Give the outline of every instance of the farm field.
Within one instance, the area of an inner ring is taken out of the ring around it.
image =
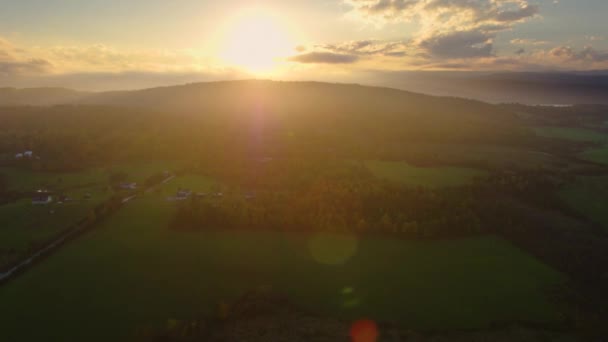
[[[507,167],[511,168],[515,167],[519,169],[532,169],[540,167],[549,167],[557,161],[555,156],[540,152],[523,148],[516,148],[510,147],[479,144],[455,144],[423,143],[422,142],[408,144],[404,146],[398,146],[404,151],[404,155],[408,157],[408,160],[420,160],[429,163],[439,165],[464,166],[502,168]]]
[[[582,158],[591,161],[596,162],[602,164],[608,165],[608,145],[599,148],[591,149],[586,151],[581,154]]]
[[[393,321],[405,326],[420,329],[486,327],[493,322],[518,320],[553,323],[559,314],[558,306],[548,297],[547,292],[564,281],[564,276],[499,238],[490,236],[446,241],[418,242],[395,239],[342,237],[271,232],[176,232],[166,228],[176,205],[165,198],[179,186],[203,192],[214,183],[208,180],[184,177],[167,184],[161,191],[146,195],[128,204],[94,231],[69,244],[40,264],[0,288],[0,332],[10,340],[91,340],[92,335],[100,341],[128,339],[138,328],[164,325],[169,319],[186,319],[205,314],[214,314],[220,301],[229,301],[249,290],[261,288],[288,294],[295,302],[313,311],[349,319],[368,317],[381,321]],[[61,315],[55,314],[58,307],[62,308]]]
[[[125,172],[130,178],[142,183],[147,177],[166,169],[167,165],[162,163],[149,163],[135,164],[119,165],[104,169],[100,168],[75,172],[56,173],[50,172],[36,172],[22,168],[8,167],[0,168],[0,173],[6,177],[6,182],[11,190],[23,193],[23,198],[11,203],[0,205],[0,268],[22,258],[30,249],[45,243],[59,235],[74,224],[87,216],[91,209],[110,197],[113,192],[109,187],[108,175],[114,172]],[[50,190],[54,192],[54,200],[51,204],[40,206],[32,205],[31,198],[27,195],[39,189]],[[64,203],[57,203],[57,193],[72,198]]]
[[[608,203],[606,200],[608,197],[608,177],[604,176],[602,177],[579,177],[577,181],[564,187],[560,192],[560,197],[570,206],[578,212],[593,221],[602,225],[608,232]]]
[[[51,172],[36,172],[24,168],[12,167],[1,167],[0,171],[5,177],[10,190],[28,192],[34,191],[40,189],[65,190],[99,184],[107,181],[107,177],[101,169],[93,169],[75,172],[65,172],[61,173]]]
[[[405,185],[414,186],[439,187],[467,185],[477,177],[485,176],[485,172],[477,169],[456,167],[417,167],[404,162],[368,161],[365,164],[374,175],[379,178],[400,183]]]
[[[538,127],[534,129],[535,133],[540,136],[559,139],[581,142],[608,142],[608,134],[603,133],[587,129],[568,127],[563,127],[545,126],[543,127]]]
[[[10,189],[16,191],[33,191],[38,189],[67,190],[80,188],[103,184],[107,185],[109,175],[113,173],[122,172],[128,176],[128,180],[140,183],[153,174],[162,172],[166,170],[174,170],[176,165],[172,163],[160,162],[150,162],[134,163],[124,163],[102,167],[73,172],[39,172],[17,167],[0,167],[0,173],[5,176]]]

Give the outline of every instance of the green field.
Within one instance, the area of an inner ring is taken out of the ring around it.
[[[577,128],[563,127],[546,126],[542,127],[538,127],[534,129],[537,135],[545,137],[581,142],[608,142],[608,134],[603,133],[587,129]]]
[[[477,177],[481,177],[485,175],[484,171],[469,168],[453,167],[417,167],[404,162],[369,161],[365,163],[368,168],[376,177],[392,181],[411,186],[443,187],[452,186],[459,186],[469,184]]]
[[[154,174],[162,172],[166,170],[175,171],[175,165],[171,163],[157,162],[136,163],[134,162],[89,169],[75,172],[39,172],[17,167],[0,167],[0,174],[4,175],[11,190],[20,191],[31,191],[39,189],[48,189],[56,191],[61,190],[67,190],[94,185],[107,184],[111,173],[118,172],[122,172],[126,173],[129,181],[141,183]]]
[[[184,178],[160,193],[148,194],[129,203],[96,230],[71,243],[34,268],[0,288],[0,330],[4,339],[21,341],[60,340],[114,341],[126,339],[138,328],[146,326],[162,326],[170,319],[187,319],[216,312],[219,301],[230,301],[247,290],[263,288],[288,294],[297,303],[313,311],[349,319],[368,317],[382,321],[393,321],[403,326],[422,329],[469,328],[489,326],[490,322],[516,320],[551,322],[557,318],[556,304],[548,298],[545,291],[561,283],[563,276],[496,236],[447,241],[421,242],[382,238],[339,238],[270,232],[216,232],[190,233],[170,231],[166,227],[176,205],[164,199],[180,183],[192,186],[195,179]],[[212,182],[201,180],[201,188]],[[331,255],[335,250],[342,255]]]
[[[601,224],[608,230],[608,197],[608,177],[581,177],[575,182],[564,187],[560,192],[560,197],[571,207],[594,222]]]
[[[56,237],[82,219],[86,217],[93,208],[110,196],[110,191],[105,186],[84,188],[68,193],[76,200],[60,204],[56,202],[45,206],[36,206],[31,204],[31,199],[27,198],[11,203],[0,206],[0,268],[23,258],[31,246],[38,246]],[[87,199],[82,199],[85,191],[92,196]]]
[[[533,169],[540,167],[548,167],[557,160],[555,156],[540,152],[523,148],[515,148],[506,146],[479,144],[458,144],[460,143],[449,144],[416,142],[398,146],[403,150],[404,159],[409,160],[419,160],[436,165],[450,165],[476,167],[504,168]]]
[[[586,151],[581,154],[582,158],[588,160],[599,163],[603,164],[608,165],[608,145],[607,145],[600,148],[591,149]]]
[[[44,206],[33,206],[30,198],[26,196],[18,201],[0,206],[0,268],[22,258],[32,245],[44,243],[57,236],[80,220],[86,217],[90,210],[112,195],[112,191],[109,187],[108,177],[113,172],[125,172],[133,181],[142,182],[149,176],[166,170],[168,165],[161,163],[132,163],[81,171],[60,173],[48,172],[37,172],[22,168],[0,168],[0,173],[6,177],[9,189],[16,191],[27,193],[42,189],[46,189],[69,196],[73,201],[59,204],[56,200],[51,204]]]
[[[110,166],[105,168],[105,174],[108,175],[115,172],[122,172],[126,173],[128,177],[128,181],[140,183],[144,182],[149,176],[167,171],[173,172],[180,167],[177,163],[158,161],[160,162],[141,162],[123,163]]]
[[[0,168],[0,174],[5,175],[9,189],[16,191],[33,191],[41,189],[63,190],[87,186],[94,184],[99,184],[107,180],[107,176],[101,169],[94,169],[76,172],[66,172],[62,173],[50,172],[37,172],[22,168],[8,167]]]

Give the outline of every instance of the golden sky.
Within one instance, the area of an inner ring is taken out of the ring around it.
[[[142,86],[164,78],[164,83],[197,80],[257,77],[285,79],[312,79],[357,81],[357,74],[374,72],[383,73],[409,70],[492,71],[583,70],[608,69],[608,28],[603,17],[608,11],[608,0],[316,0],[219,1],[183,0],[170,2],[161,0],[93,0],[85,1],[63,0],[0,0],[0,86],[46,84],[63,81],[66,85],[85,88],[120,75],[142,81],[128,87]]]

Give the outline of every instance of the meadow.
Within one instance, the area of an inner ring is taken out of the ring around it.
[[[455,186],[459,186],[468,184],[478,177],[483,177],[486,173],[480,170],[470,168],[456,167],[421,167],[413,166],[405,162],[373,161],[369,161],[364,164],[376,177],[387,180],[410,186],[438,187]]]
[[[599,143],[608,142],[608,134],[603,133],[595,131],[588,129],[569,127],[564,127],[544,126],[534,128],[535,133],[540,136],[546,137],[573,141],[580,142],[597,142]]]
[[[54,340],[126,340],[139,328],[165,325],[170,319],[188,319],[202,315],[216,314],[219,302],[229,302],[248,290],[263,289],[288,294],[293,301],[312,311],[348,319],[367,317],[381,321],[390,321],[409,328],[432,329],[488,327],[493,322],[520,320],[539,322],[555,322],[558,318],[558,306],[546,293],[564,281],[564,276],[498,237],[492,236],[440,241],[410,241],[377,237],[333,236],[271,232],[226,231],[178,232],[166,228],[177,204],[165,200],[178,187],[187,187],[197,191],[209,190],[213,181],[185,176],[131,202],[93,231],[68,245],[21,276],[0,287],[0,329],[4,338],[23,341]]]
[[[139,183],[155,173],[162,172],[168,165],[164,163],[130,163],[115,165],[104,168],[94,168],[76,172],[37,172],[26,168],[10,167],[0,168],[0,173],[5,177],[8,189],[26,194],[42,189],[54,191],[54,201],[48,205],[38,206],[32,205],[30,197],[26,196],[14,202],[0,205],[0,268],[21,258],[32,249],[56,237],[79,221],[85,218],[93,208],[111,196],[114,192],[110,188],[108,179],[110,174],[116,172],[125,172],[129,178]],[[62,194],[72,199],[63,203],[58,203],[57,194]]]
[[[608,145],[605,145],[605,146],[598,148],[591,149],[586,151],[581,154],[582,158],[587,160],[606,165],[608,165]]]
[[[604,176],[598,176],[580,177],[574,182],[562,188],[559,194],[561,199],[567,203],[572,208],[589,219],[603,226],[608,232],[608,203],[605,198],[608,198],[608,177]]]

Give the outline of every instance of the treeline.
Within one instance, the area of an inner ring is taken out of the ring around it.
[[[434,98],[389,90],[310,84],[306,85],[262,84],[263,88],[245,83],[226,86],[217,99],[203,93],[208,104],[188,91],[191,100],[198,99],[196,110],[184,112],[163,107],[159,109],[100,106],[17,107],[0,109],[0,159],[5,163],[17,163],[12,156],[29,149],[38,157],[17,162],[36,170],[51,171],[71,171],[110,162],[130,160],[165,160],[196,161],[212,159],[218,152],[236,159],[273,157],[318,158],[329,157],[363,159],[423,159],[412,144],[481,144],[505,146],[531,146],[536,142],[535,137],[517,123],[512,114],[497,107],[466,100]],[[185,88],[171,90],[179,92],[190,90]],[[177,109],[180,102],[174,101]]]
[[[521,198],[527,202],[539,203],[545,206],[557,206],[560,202],[549,200],[550,194],[560,184],[556,180],[539,172],[522,175],[510,174],[497,174],[470,186],[440,189],[407,187],[379,180],[355,166],[341,172],[337,170],[311,180],[268,187],[271,191],[260,190],[252,194],[245,191],[230,191],[221,198],[194,197],[181,203],[171,224],[172,229],[193,230],[218,229],[252,229],[290,231],[315,231],[348,232],[367,234],[393,234],[413,238],[441,238],[474,235],[484,233],[496,233],[510,222],[511,208],[505,204],[504,198]],[[502,220],[501,225],[496,225],[497,220]]]

